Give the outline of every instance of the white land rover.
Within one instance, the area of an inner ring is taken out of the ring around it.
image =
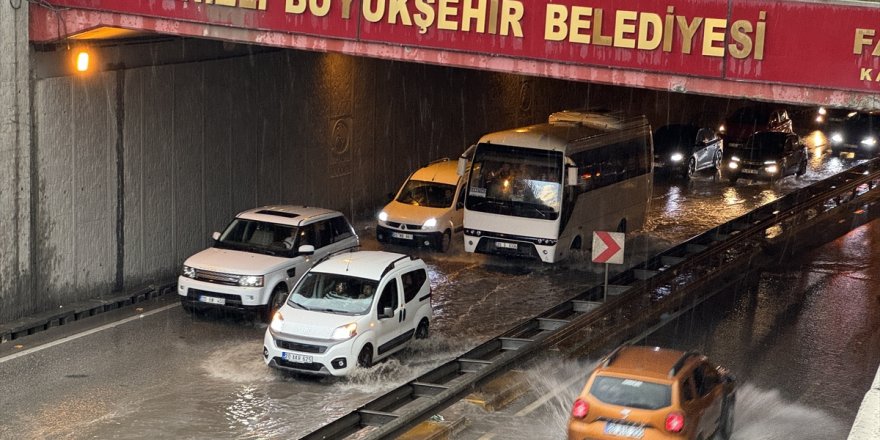
[[[238,214],[222,233],[214,232],[214,246],[189,257],[184,263],[182,274],[178,280],[178,292],[184,310],[191,311],[197,307],[221,307],[260,311],[267,322],[285,300],[292,286],[315,262],[330,254],[359,246],[359,239],[347,219],[340,212],[312,207],[282,205],[259,207]]]
[[[377,228],[377,240],[381,242],[433,247],[441,252],[446,252],[449,248],[453,233],[463,230],[463,179],[458,175],[457,162],[446,159],[441,159],[415,171],[402,186],[393,200],[386,205],[378,215]]]
[[[268,366],[278,369],[316,375],[345,376],[358,367],[369,367],[376,361],[387,357],[403,348],[412,338],[427,338],[432,317],[431,290],[425,263],[420,259],[401,254],[378,251],[361,251],[334,255],[314,266],[297,284],[287,301],[275,315],[265,334],[263,356]]]

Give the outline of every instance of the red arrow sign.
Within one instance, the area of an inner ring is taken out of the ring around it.
[[[597,263],[622,264],[623,262],[624,233],[613,233],[602,231],[594,231],[593,242],[593,249],[592,262]]]

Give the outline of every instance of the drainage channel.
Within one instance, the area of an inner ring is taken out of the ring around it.
[[[625,338],[647,327],[661,323],[674,313],[693,306],[722,287],[742,278],[743,268],[762,262],[761,256],[775,248],[786,247],[794,235],[818,223],[840,215],[864,212],[875,206],[880,198],[880,158],[860,165],[787,195],[729,222],[707,231],[661,253],[615,276],[610,280],[609,291],[615,293],[603,301],[604,286],[596,286],[570,300],[556,306],[429,372],[377,398],[344,416],[303,437],[308,440],[338,438],[357,433],[359,438],[376,439],[402,435],[417,424],[463,398],[477,388],[540,352],[554,346],[563,353],[582,352],[608,342]]]

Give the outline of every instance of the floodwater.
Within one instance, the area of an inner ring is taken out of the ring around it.
[[[578,255],[563,264],[553,265],[465,254],[457,241],[448,255],[393,246],[387,249],[420,255],[429,265],[435,313],[431,339],[417,342],[389,360],[345,379],[320,379],[290,375],[267,369],[260,355],[265,325],[245,316],[186,315],[170,297],[164,299],[168,309],[15,359],[0,358],[0,438],[225,438],[250,439],[299,437],[492,337],[598,283],[603,273],[589,262],[589,255]],[[879,233],[871,232],[839,243],[838,250],[765,275],[752,294],[737,294],[698,320],[682,325],[657,343],[701,348],[736,371],[741,380],[736,438],[811,438],[807,421],[838,431],[851,423],[854,405],[864,391],[857,384],[872,377],[877,364],[877,302],[864,298],[832,296],[829,292],[851,292],[863,281],[876,282],[877,262],[864,263],[870,252],[864,245]],[[848,164],[819,156],[804,179],[787,178],[776,184],[742,181],[733,186],[709,173],[688,181],[657,179],[648,226],[629,239],[626,252],[631,262],[769,202],[788,191],[836,173]],[[537,397],[562,386],[561,397],[492,426],[491,418],[472,408],[475,432],[508,432],[500,438],[559,438],[564,429],[569,403],[590,364],[574,360],[530,370],[531,384]],[[365,249],[377,249],[370,220],[358,226]],[[761,436],[760,432],[799,434],[787,437]]]

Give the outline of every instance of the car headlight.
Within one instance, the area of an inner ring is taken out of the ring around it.
[[[430,218],[424,222],[423,227],[426,228],[433,228],[437,226],[437,222],[436,218]]]
[[[332,339],[337,340],[343,340],[351,338],[357,335],[357,327],[356,323],[349,323],[349,324],[341,326],[335,329],[334,330],[331,336]]]
[[[832,133],[831,140],[832,142],[838,144],[842,143],[844,139],[841,133],[834,133],[833,135]]]
[[[731,156],[731,161],[734,161],[739,162],[740,160],[741,159],[736,156]]]
[[[675,153],[671,155],[670,159],[674,162],[678,162],[682,160],[683,159],[683,155],[680,153]]]
[[[825,115],[827,114],[827,110],[823,107],[819,107],[818,110],[818,114],[821,115]]]
[[[876,138],[872,137],[864,138],[861,142],[861,144],[867,147],[871,147],[875,146],[877,142]]]
[[[731,169],[738,169],[738,163],[734,161],[730,161],[732,162],[729,162],[728,167]]]
[[[719,132],[724,133],[726,131],[726,127],[724,125],[720,125],[718,129]]]
[[[196,270],[195,268],[184,265],[183,267],[182,274],[185,277],[195,279],[196,277]]]
[[[270,324],[270,327],[273,331],[280,332],[283,325],[284,318],[281,312],[277,311],[274,315],[272,320]]]
[[[240,276],[239,280],[238,285],[245,287],[262,287],[264,284],[264,279],[263,275],[257,276],[250,275]]]
[[[778,166],[775,164],[771,165],[769,165],[765,167],[765,169],[768,173],[773,174],[777,173],[778,171]]]
[[[388,220],[388,215],[385,211],[381,211],[378,215],[378,219],[383,222]]]

